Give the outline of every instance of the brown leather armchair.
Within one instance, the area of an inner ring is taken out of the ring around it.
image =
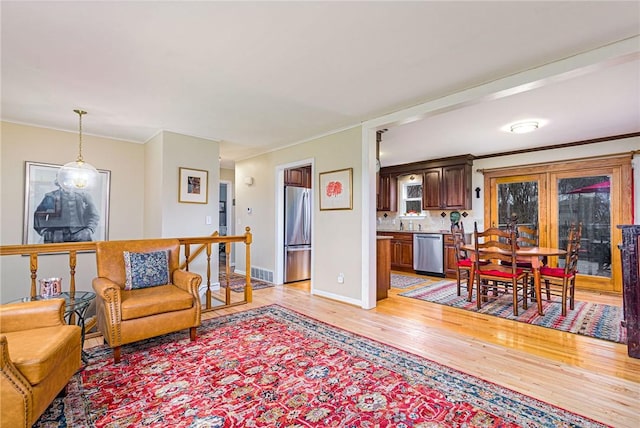
[[[64,319],[64,299],[44,300],[0,305],[0,366],[2,376],[0,380],[1,401],[0,427],[31,427],[54,399],[63,389],[74,374],[81,366],[81,334],[80,327],[67,324]]]
[[[202,280],[200,275],[178,269],[180,246],[178,239],[148,239],[142,240],[102,241],[96,243],[97,278],[93,279],[92,286],[96,293],[96,312],[98,329],[114,352],[114,362],[119,363],[121,345],[189,328],[192,342],[196,337],[196,328],[201,324],[201,306],[198,288]],[[168,263],[169,283],[152,287],[127,290],[125,286],[127,275],[125,265],[124,252],[145,253],[168,250]]]

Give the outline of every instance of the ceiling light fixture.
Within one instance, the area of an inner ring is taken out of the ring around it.
[[[79,152],[76,161],[67,163],[58,170],[57,177],[58,184],[64,189],[69,191],[82,190],[86,190],[95,186],[98,176],[98,172],[95,167],[83,160],[82,153],[82,116],[88,112],[77,109],[73,111],[79,115]]]
[[[522,134],[531,132],[539,128],[539,123],[535,121],[528,121],[526,122],[522,122],[516,123],[510,126],[510,129],[512,133]]]

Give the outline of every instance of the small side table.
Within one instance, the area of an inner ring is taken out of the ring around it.
[[[81,327],[81,340],[82,358],[85,363],[87,362],[87,356],[83,349],[85,338],[85,314],[90,304],[95,298],[95,293],[87,291],[76,291],[74,292],[63,292],[56,296],[45,298],[39,296],[33,297],[26,297],[16,300],[16,302],[25,302],[37,300],[46,300],[56,298],[63,298],[65,301],[65,314],[64,316],[67,323],[71,323],[72,315],[77,315],[77,325]]]

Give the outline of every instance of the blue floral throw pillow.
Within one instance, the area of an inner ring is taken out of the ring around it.
[[[165,250],[155,252],[139,253],[124,251],[124,257],[126,277],[125,289],[128,290],[151,287],[161,285],[165,285],[169,283],[169,269],[168,265],[169,251]]]

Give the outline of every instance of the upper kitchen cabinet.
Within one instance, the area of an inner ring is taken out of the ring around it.
[[[464,163],[427,169],[423,171],[423,210],[448,209],[471,209],[471,181],[472,167],[471,163]]]
[[[305,166],[303,167],[286,169],[285,171],[284,184],[287,186],[311,188],[311,183],[312,179],[311,172],[311,166]]]
[[[397,197],[397,177],[391,174],[381,173],[379,176],[377,200],[377,211],[389,211],[393,212],[397,211],[398,198]]]
[[[378,199],[378,210],[380,210],[381,199],[386,183],[382,183],[382,177],[395,178],[402,175],[415,174],[421,174],[423,178],[422,210],[470,210],[472,206],[472,168],[474,156],[470,155],[463,155],[454,157],[435,160],[424,161],[381,168]],[[392,203],[397,203],[397,195],[392,195]],[[392,182],[391,186],[395,190],[396,184]]]

